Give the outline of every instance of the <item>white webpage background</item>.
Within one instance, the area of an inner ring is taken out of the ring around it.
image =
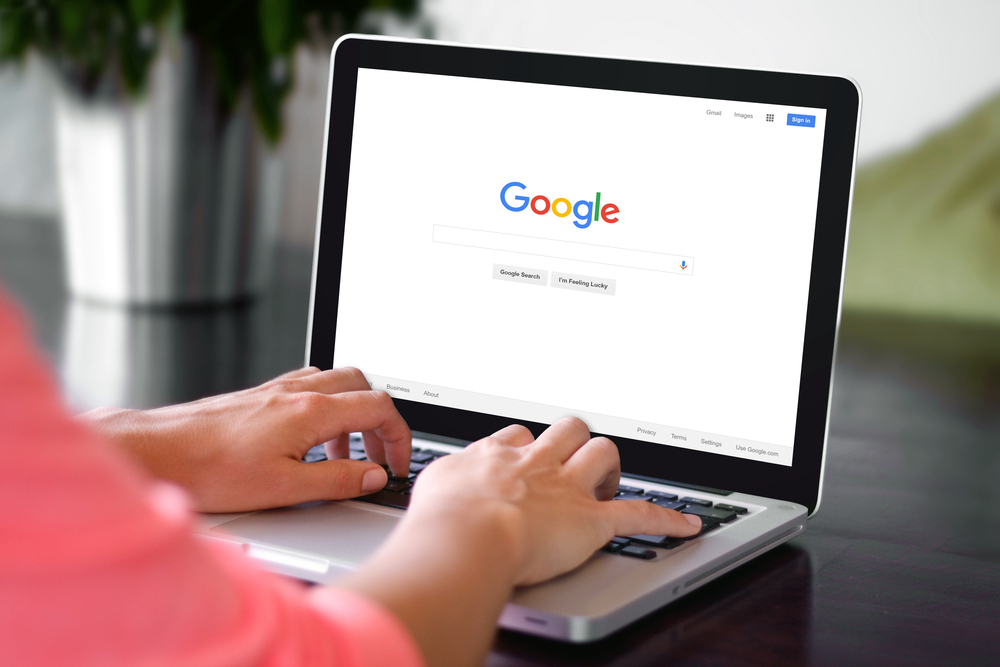
[[[635,93],[362,69],[358,81],[334,366],[354,365],[366,373],[561,407],[559,414],[597,413],[792,447],[793,443],[825,116],[823,110],[772,108],[778,122],[763,123],[761,105]],[[435,243],[431,239],[436,224],[692,256],[693,275],[679,275]],[[511,180],[526,184],[526,194],[593,200],[595,192],[620,208],[618,223],[593,222],[587,230],[574,227],[573,218],[510,212],[501,205],[500,189]],[[616,294],[611,296],[491,279],[493,264],[499,263],[617,280]],[[816,115],[816,128],[788,127],[784,123],[788,110]],[[754,112],[753,122],[733,117],[735,110]],[[705,114],[708,108],[724,110],[722,117]]]

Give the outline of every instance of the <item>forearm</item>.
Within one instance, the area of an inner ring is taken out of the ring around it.
[[[435,526],[403,524],[364,567],[337,585],[376,600],[392,612],[409,630],[421,649],[428,665],[441,666],[468,666],[481,664],[495,636],[497,619],[512,590],[514,556],[502,525],[493,518],[471,523],[466,515],[459,520],[435,522]]]
[[[196,416],[175,415],[171,408],[152,410],[121,409],[104,407],[85,413],[79,417],[105,441],[125,453],[150,476],[178,484],[188,491],[198,509],[204,510],[206,505],[206,490],[210,491],[219,481],[213,477],[210,462],[211,449],[197,446],[204,439],[200,433],[199,421]]]

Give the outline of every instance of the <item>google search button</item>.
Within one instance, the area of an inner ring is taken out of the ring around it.
[[[791,114],[791,113],[787,115],[787,125],[809,127],[815,127],[815,115]]]

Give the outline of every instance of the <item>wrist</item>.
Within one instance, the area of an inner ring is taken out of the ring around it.
[[[155,444],[155,431],[147,413],[141,410],[103,407],[80,415],[87,425],[107,442],[130,457],[149,473],[156,477],[164,477],[161,466],[157,461],[157,452],[162,448]]]
[[[494,581],[508,588],[513,588],[517,579],[520,565],[524,558],[526,541],[519,511],[505,503],[491,503],[487,506],[480,504],[473,509],[458,503],[426,510],[418,502],[416,507],[412,506],[391,539],[411,544],[417,541],[435,545],[446,545],[446,549],[465,562],[475,564]]]
[[[407,627],[423,653],[427,664],[481,664],[495,632],[497,620],[513,589],[520,557],[516,537],[511,537],[512,525],[502,512],[444,508],[416,507],[412,509],[374,556],[357,572],[340,581],[336,585],[366,596],[388,609]]]
[[[82,414],[78,417],[86,422],[88,426],[106,440],[118,445],[127,447],[131,441],[135,440],[139,429],[139,423],[142,417],[142,411],[134,409],[126,409],[111,407],[102,407]]]

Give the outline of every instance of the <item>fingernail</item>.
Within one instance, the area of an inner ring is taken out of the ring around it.
[[[699,516],[690,514],[682,514],[689,523],[698,528],[701,529],[703,525],[701,518]]]
[[[381,468],[372,468],[364,474],[362,482],[362,492],[367,493],[371,493],[379,490],[383,488],[388,480],[385,471]]]

